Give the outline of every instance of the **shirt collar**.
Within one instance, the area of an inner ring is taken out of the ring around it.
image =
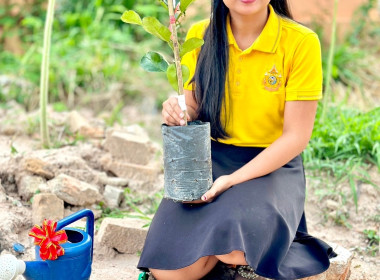
[[[281,23],[280,16],[276,14],[272,6],[269,5],[270,12],[269,13],[269,17],[267,22],[263,30],[259,36],[251,46],[247,49],[242,52],[245,53],[249,53],[253,50],[255,50],[270,53],[275,53],[278,46],[280,40],[281,30]],[[229,45],[234,45],[236,49],[240,50],[233,35],[230,23],[230,17],[228,14],[227,21],[227,33]]]

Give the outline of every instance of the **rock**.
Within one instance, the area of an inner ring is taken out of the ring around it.
[[[104,169],[110,171],[116,175],[116,176],[132,180],[140,181],[153,182],[157,179],[158,175],[161,173],[161,169],[160,169],[155,166],[143,165],[139,165],[126,162],[122,160],[116,160],[112,159],[109,155],[105,155],[107,156],[102,157],[101,162]]]
[[[94,144],[85,143],[81,143],[78,147],[78,151],[82,159],[86,161],[87,165],[96,170],[101,170],[100,158],[104,155],[104,151],[101,147],[101,145],[97,146],[92,145]]]
[[[145,129],[141,127],[141,126],[137,124],[132,124],[134,125],[127,126],[123,128],[123,132],[124,130],[127,134],[128,133],[144,137],[148,137],[148,135]]]
[[[5,204],[0,204],[0,252],[3,250],[13,250],[12,247],[15,242],[20,240],[18,234],[23,230],[31,228],[32,224],[31,211],[25,207],[14,207],[9,202]]]
[[[338,245],[334,244],[329,244],[331,245],[338,256],[330,260],[331,265],[330,266],[329,270],[327,272],[327,280],[331,280],[335,279],[344,280],[348,279],[350,271],[352,259],[353,259],[353,253],[352,253],[346,249]]]
[[[151,147],[149,138],[145,136],[128,133],[121,131],[113,131],[111,135],[107,135],[106,140],[104,144],[105,149],[109,151],[114,158],[123,160],[129,163],[144,165],[148,164],[152,158],[153,154],[153,148]]]
[[[4,188],[6,193],[8,194],[10,193],[17,192],[17,188],[16,184],[15,175],[20,171],[19,164],[21,157],[17,156],[13,157],[14,156],[10,157],[4,156],[6,157],[0,157],[0,179]]]
[[[0,180],[0,203],[5,203],[3,202],[7,201],[7,197],[5,191],[5,190],[1,183],[1,178]]]
[[[333,200],[329,199],[326,202],[326,206],[328,209],[335,210],[339,209],[340,205],[339,203]]]
[[[134,254],[138,252],[141,252],[144,244],[147,232],[147,228],[142,228],[146,222],[142,220],[138,219],[128,218],[121,219],[111,218],[105,218],[102,222],[97,236],[99,241],[102,245],[106,245],[107,247],[116,249],[118,252],[123,253]]]
[[[18,193],[24,201],[26,201],[30,200],[35,193],[40,190],[46,188],[46,180],[43,178],[38,176],[24,175],[19,179],[17,184],[18,188]]]
[[[70,204],[75,205],[81,206],[90,205],[94,203],[102,200],[102,196],[101,196],[97,187],[84,182],[77,179],[64,174],[60,174],[59,176],[48,182],[48,186],[51,188],[53,193],[66,202]]]
[[[337,257],[330,259],[330,265],[329,269],[325,272],[321,274],[314,276],[301,279],[303,280],[344,280],[348,279],[350,272],[351,264],[353,257],[352,253],[346,249],[336,244],[329,243],[330,245],[337,254]]]
[[[100,219],[103,213],[101,209],[100,208],[99,210],[100,206],[95,204],[93,205],[84,207],[74,206],[66,206],[64,210],[64,216],[66,217],[79,211],[85,208],[88,209],[89,209],[93,212],[94,216],[94,218],[95,220]],[[86,221],[86,217],[81,220]]]
[[[113,186],[107,185],[105,186],[105,190],[103,194],[105,200],[107,204],[110,208],[115,208],[119,206],[124,196],[124,191],[121,189]]]
[[[163,174],[159,174],[156,178],[156,181],[152,182],[150,181],[146,181],[130,180],[128,187],[133,193],[136,193],[144,195],[149,195],[147,196],[153,195],[163,189],[164,185]]]
[[[95,239],[94,244],[94,254],[96,257],[96,259],[113,259],[118,253],[114,249],[109,247],[105,245],[100,243],[97,239]]]
[[[68,116],[69,130],[74,133],[78,133],[83,136],[91,138],[104,138],[105,132],[103,128],[99,127],[93,127],[88,120],[81,115],[76,111],[72,111]]]
[[[79,180],[86,182],[90,184],[99,184],[99,179],[96,175],[97,172],[90,168],[85,160],[80,156],[81,146],[76,146],[74,147],[69,146],[58,149],[39,150],[32,152],[28,155],[28,158],[34,158],[49,163],[49,169],[53,175],[53,177],[61,174],[65,174],[73,177]]]
[[[50,179],[54,178],[54,173],[51,165],[48,163],[44,161],[37,158],[25,158],[23,161],[23,166],[25,170],[31,173],[45,178]]]
[[[104,172],[98,174],[100,182],[104,185],[109,185],[119,187],[123,187],[128,186],[129,182],[129,180],[124,178],[114,177],[108,177],[106,173]]]
[[[90,125],[89,121],[76,111],[72,111],[69,115],[68,118],[69,130],[74,133],[78,132],[82,127],[90,127]]]
[[[45,193],[41,193],[35,195],[33,199],[32,208],[32,219],[34,224],[41,225],[44,219],[49,219],[55,221],[61,220],[64,216],[64,202],[54,194]]]

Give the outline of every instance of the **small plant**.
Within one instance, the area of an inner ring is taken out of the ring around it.
[[[376,256],[379,252],[379,247],[380,237],[377,231],[375,230],[369,229],[371,230],[367,229],[362,233],[364,233],[366,240],[368,243],[368,247],[367,245],[366,251],[370,253],[372,256]]]
[[[145,71],[152,72],[166,72],[167,79],[172,86],[179,94],[179,103],[183,111],[186,111],[186,107],[183,93],[183,85],[190,77],[188,66],[181,65],[181,58],[187,53],[203,45],[204,41],[198,38],[190,38],[182,44],[178,43],[177,33],[177,29],[180,24],[180,19],[184,16],[187,9],[194,0],[159,0],[162,6],[168,10],[170,22],[169,28],[164,25],[156,17],[144,17],[142,20],[139,14],[132,10],[128,10],[122,15],[121,20],[126,23],[142,26],[145,31],[166,42],[172,50],[174,55],[174,61],[170,63],[166,61],[164,57],[160,53],[153,51],[148,52],[141,60],[140,64]]]

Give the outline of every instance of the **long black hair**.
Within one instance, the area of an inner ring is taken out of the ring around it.
[[[220,118],[222,110],[225,110],[225,106],[223,106],[225,94],[225,87],[228,68],[229,53],[227,31],[227,15],[229,10],[222,0],[213,0],[210,21],[209,25],[205,31],[204,40],[205,42],[200,51],[198,58],[196,70],[192,81],[195,82],[195,90],[193,93],[198,105],[198,118],[203,121],[211,123],[211,136],[215,139],[224,139],[229,137],[225,130],[222,124]],[[289,18],[293,18],[288,5],[287,0],[272,0],[271,4],[277,14]]]

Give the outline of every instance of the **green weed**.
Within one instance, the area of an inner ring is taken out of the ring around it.
[[[127,217],[140,219],[146,221],[146,224],[142,227],[148,227],[151,223],[153,215],[157,210],[163,196],[163,192],[157,192],[154,196],[150,197],[143,197],[132,192],[129,188],[125,188],[124,193],[124,201],[127,208],[119,209],[120,208],[111,209],[105,206],[104,203],[100,203],[99,206],[102,211],[102,216],[100,221],[106,217],[118,218],[122,218]]]
[[[377,231],[372,229],[367,229],[363,231],[365,237],[368,244],[366,248],[366,251],[373,256],[376,256],[379,252],[379,245],[380,237]]]
[[[326,114],[326,121],[322,123],[319,120],[322,108],[318,107],[317,118],[312,137],[308,146],[302,155],[307,169],[321,176],[325,176],[333,181],[328,183],[329,188],[325,190],[340,195],[344,202],[349,194],[338,192],[338,185],[346,183],[350,186],[350,196],[353,200],[357,209],[357,183],[362,182],[371,184],[378,189],[376,185],[371,182],[370,177],[366,171],[372,163],[380,169],[380,135],[378,132],[380,128],[380,108],[364,113],[356,109],[348,108],[341,106],[330,106]]]
[[[107,125],[112,127],[115,123],[116,122],[120,124],[122,123],[122,121],[121,110],[122,110],[124,106],[124,102],[122,101],[120,101],[114,108],[111,113],[110,117],[105,119],[105,121]]]

